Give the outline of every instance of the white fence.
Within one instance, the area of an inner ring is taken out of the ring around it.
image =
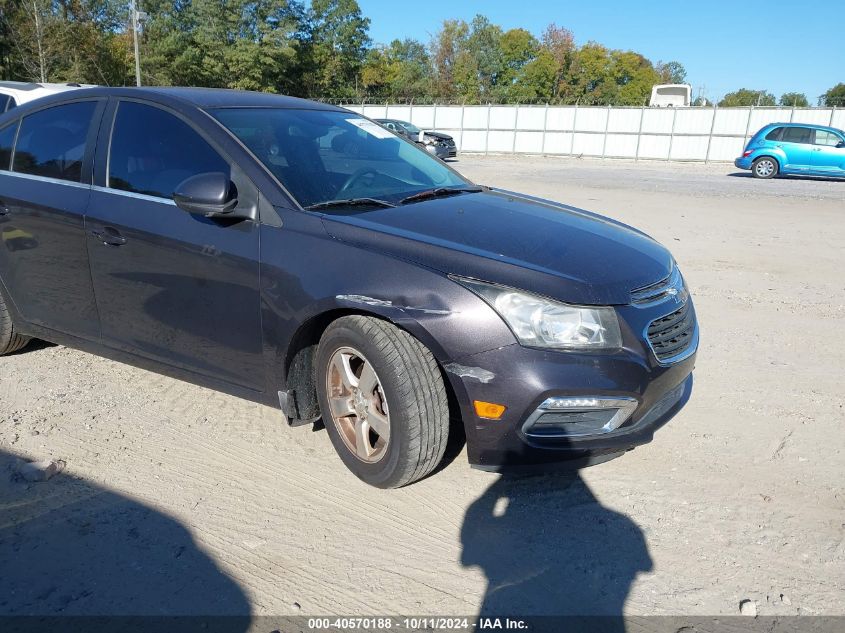
[[[731,161],[740,155],[748,139],[761,127],[772,122],[809,123],[845,128],[845,109],[829,108],[783,108],[779,107],[721,108],[712,107],[650,108],[583,106],[480,105],[476,106],[347,104],[343,106],[372,118],[391,118],[409,121],[424,129],[433,129],[454,135],[459,151],[482,153],[508,153],[662,160],[706,161]]]

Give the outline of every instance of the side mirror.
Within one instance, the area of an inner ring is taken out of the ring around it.
[[[179,208],[189,213],[211,218],[216,217],[236,218],[240,216],[234,212],[238,202],[237,196],[233,194],[233,188],[229,177],[221,172],[209,172],[196,175],[188,178],[178,185],[173,194],[173,199]]]
[[[845,148],[845,141],[839,141],[841,142],[837,143],[836,148],[841,148],[839,149]]]

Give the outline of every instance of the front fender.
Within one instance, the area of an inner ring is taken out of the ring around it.
[[[283,227],[261,226],[261,304],[264,347],[268,365],[268,390],[279,389],[284,382],[284,362],[289,356],[289,345],[300,329],[324,314],[350,312],[369,313],[386,319],[409,331],[426,345],[441,364],[514,343],[514,337],[500,317],[478,296],[448,278],[446,274],[370,249],[341,242],[327,235],[318,217],[296,212],[285,215]]]

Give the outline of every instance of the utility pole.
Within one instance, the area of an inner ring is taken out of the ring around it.
[[[705,98],[704,96],[706,92],[706,84],[700,84],[697,89],[697,96],[693,103],[698,102],[702,105],[708,105],[705,103],[701,103],[701,99]]]
[[[38,51],[40,77],[42,83],[46,83],[45,58],[42,45],[43,39],[43,31],[41,21],[39,8],[34,0],[32,3],[36,30],[36,36]]]
[[[138,33],[139,21],[147,15],[138,11],[136,4],[136,0],[131,0],[130,7],[132,24],[134,51],[135,65],[136,85],[140,87],[141,81],[139,47]]]

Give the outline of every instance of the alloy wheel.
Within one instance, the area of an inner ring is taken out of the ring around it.
[[[390,425],[388,404],[379,378],[370,362],[358,351],[350,347],[341,347],[332,354],[326,379],[327,397],[333,422],[348,449],[360,460],[369,463],[378,462],[384,455],[390,442]]]
[[[774,171],[774,165],[772,161],[768,160],[762,160],[757,163],[756,168],[757,175],[763,177],[767,177],[771,175]]]

